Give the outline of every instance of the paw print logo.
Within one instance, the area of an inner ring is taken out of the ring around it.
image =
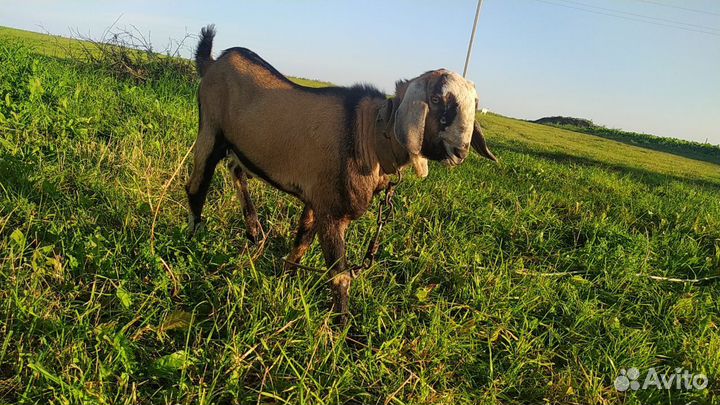
[[[640,374],[639,370],[634,367],[627,369],[621,369],[619,374],[614,381],[614,385],[617,390],[621,392],[627,391],[629,389],[635,391],[639,389],[640,385],[637,379],[639,378]]]

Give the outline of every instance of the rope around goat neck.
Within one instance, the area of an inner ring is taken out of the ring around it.
[[[395,186],[401,181],[402,177],[398,170],[398,182],[389,181],[385,189],[384,199],[380,201],[377,213],[377,227],[373,238],[368,245],[366,252],[361,264],[353,266],[349,269],[352,279],[357,278],[362,271],[370,268],[375,262],[380,245],[380,233],[385,225],[391,218],[394,212],[394,204],[393,199],[395,191]]]

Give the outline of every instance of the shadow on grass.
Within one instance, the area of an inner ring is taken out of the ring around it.
[[[681,182],[689,185],[696,186],[707,189],[710,191],[720,191],[720,182],[700,179],[692,179],[675,175],[657,173],[651,171],[625,165],[605,162],[586,157],[572,155],[555,151],[546,151],[533,149],[517,144],[511,144],[507,143],[501,146],[512,151],[530,155],[560,163],[566,164],[568,163],[591,167],[596,167],[611,171],[630,175],[634,179],[653,187],[663,186],[673,181]]]
[[[655,136],[639,134],[626,134],[612,130],[585,128],[573,126],[553,125],[543,124],[552,127],[595,136],[633,146],[660,152],[668,153],[686,158],[720,165],[720,150],[715,146],[710,146],[702,144],[689,142],[680,145],[671,143],[662,143],[664,138],[651,139]]]

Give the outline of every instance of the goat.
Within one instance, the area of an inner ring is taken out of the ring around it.
[[[286,269],[299,262],[318,233],[326,264],[332,273],[333,310],[341,315],[341,324],[347,320],[349,289],[352,277],[345,263],[345,232],[351,222],[366,212],[374,196],[388,184],[389,176],[411,164],[421,178],[428,175],[428,160],[441,161],[449,166],[457,166],[467,158],[470,145],[484,157],[497,161],[486,145],[481,128],[474,118],[478,98],[473,84],[455,73],[442,69],[427,72],[411,80],[398,81],[394,98],[389,98],[371,86],[311,88],[295,84],[252,51],[239,47],[227,49],[216,60],[210,55],[215,31],[212,25],[202,29],[195,59],[201,79],[198,95],[200,121],[192,173],[186,186],[190,209],[190,233],[203,223],[201,214],[213,173],[217,163],[229,154],[233,162],[232,171],[241,197],[249,238],[256,238],[261,229],[247,186],[248,175],[256,177],[276,188],[300,199],[304,204],[292,249],[286,260]]]
[[[488,109],[486,108],[482,108],[480,112],[484,115],[488,113]]]

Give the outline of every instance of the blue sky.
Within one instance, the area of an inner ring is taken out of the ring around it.
[[[550,115],[567,115],[588,118],[606,126],[720,144],[720,2],[714,0],[485,0],[468,77],[476,83],[482,106],[501,114],[530,120]],[[186,32],[195,33],[208,22],[217,24],[216,51],[236,45],[251,48],[285,74],[346,84],[367,81],[391,93],[395,79],[413,77],[427,70],[443,67],[462,72],[476,1],[284,1],[111,1],[72,1],[27,0],[0,3],[0,25],[67,35],[71,28],[95,37],[120,16],[119,26],[136,25],[161,49],[169,38],[182,38]],[[693,32],[657,24],[675,25],[711,33]],[[636,21],[648,16],[653,24]]]

